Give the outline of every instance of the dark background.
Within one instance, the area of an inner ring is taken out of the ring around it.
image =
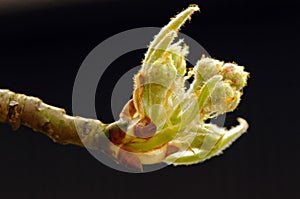
[[[236,125],[235,118],[241,116],[249,120],[250,126],[248,133],[244,135],[220,156],[198,165],[175,167],[171,166],[155,172],[143,174],[130,174],[117,171],[103,165],[91,156],[86,149],[74,146],[62,146],[54,143],[45,136],[24,127],[13,133],[6,124],[0,124],[0,198],[88,198],[257,198],[295,198],[299,197],[299,119],[298,112],[299,92],[298,88],[299,72],[299,14],[300,4],[295,0],[256,0],[252,1],[238,0],[219,1],[215,0],[189,1],[182,0],[122,1],[118,0],[62,2],[58,3],[49,1],[37,4],[33,1],[27,5],[22,1],[15,0],[10,3],[0,1],[0,88],[6,88],[18,92],[39,97],[49,104],[65,108],[71,114],[72,90],[77,71],[84,59],[92,49],[102,41],[119,32],[133,28],[152,26],[161,27],[173,16],[191,3],[199,3],[202,12],[194,15],[192,21],[182,29],[182,32],[194,38],[214,57],[228,61],[234,61],[245,66],[251,74],[248,86],[244,91],[243,100],[236,111],[227,115],[226,126]],[[124,56],[110,67],[104,79],[100,82],[96,100],[99,118],[106,122],[112,121],[112,115],[109,109],[111,89],[117,80],[126,70],[140,62],[143,52],[138,52]]]

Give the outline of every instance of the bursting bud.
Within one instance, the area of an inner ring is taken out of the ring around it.
[[[171,45],[167,50],[167,51],[171,53],[172,57],[173,63],[177,71],[177,74],[181,76],[184,76],[186,72],[186,59],[185,57],[188,53],[188,46],[182,44],[183,42],[183,40],[179,40],[179,41]]]
[[[174,62],[174,64],[177,70],[178,74],[182,76],[185,75],[186,71],[186,62],[184,56],[179,55],[174,53],[172,53],[172,58]]]

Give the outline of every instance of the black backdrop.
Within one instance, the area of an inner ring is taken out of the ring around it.
[[[177,167],[170,166],[155,172],[143,174],[133,174],[123,173],[104,166],[95,159],[83,148],[72,146],[62,146],[54,143],[45,136],[24,127],[13,133],[6,124],[0,124],[0,197],[41,198],[105,198],[248,198],[296,198],[299,173],[299,144],[298,92],[299,66],[299,34],[297,30],[300,4],[295,0],[260,0],[196,1],[172,0],[130,1],[110,0],[81,3],[51,4],[34,8],[30,6],[8,11],[5,7],[0,7],[0,87],[39,97],[50,104],[65,108],[71,114],[72,90],[77,71],[87,54],[99,43],[112,35],[131,28],[165,25],[172,16],[190,3],[199,3],[203,13],[194,15],[191,23],[185,26],[182,31],[197,40],[214,57],[229,61],[235,61],[245,66],[252,73],[248,86],[245,90],[242,102],[236,111],[227,115],[226,126],[234,125],[237,115],[246,118],[250,124],[250,130],[220,156],[198,165]],[[107,122],[112,120],[109,97],[114,84],[126,70],[140,62],[143,51],[139,51],[124,57],[110,67],[104,79],[99,84],[97,95],[97,109],[100,119]]]

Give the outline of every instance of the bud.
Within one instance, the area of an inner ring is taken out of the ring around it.
[[[171,59],[171,55],[159,59],[150,66],[148,68],[146,72],[145,70],[145,77],[144,88],[143,99],[142,99],[145,112],[147,112],[150,108],[156,104],[164,104],[165,101],[167,97],[167,92],[172,84],[173,84],[176,78],[176,69],[173,64]]]
[[[220,61],[215,59],[209,58],[205,58],[205,57],[200,60],[199,60],[194,68],[194,71],[195,79],[193,83],[192,88],[197,91],[202,84],[202,83],[206,81],[212,77],[220,73],[221,69],[221,67],[223,64],[224,63]]]
[[[207,102],[205,106],[205,113],[212,114],[222,114],[226,112],[234,110],[238,104],[240,100],[240,96],[241,96],[240,92],[235,90],[230,84],[228,81],[220,81],[216,86],[212,93],[211,94],[210,98]]]
[[[168,100],[170,96],[172,96],[173,91],[177,77],[177,71],[173,63],[172,57],[173,56],[169,53],[158,59],[153,63],[148,65],[140,70],[136,78],[136,87],[134,93],[134,103],[137,110],[140,118],[147,116],[154,122],[157,127],[163,126],[165,121],[165,117],[160,117],[166,114],[166,109],[168,109]]]
[[[244,67],[242,66],[238,66],[237,64],[231,63],[227,63],[222,66],[222,74],[224,78],[225,79],[229,80],[231,85],[235,87],[238,90],[242,89],[245,85],[246,87],[247,79],[249,74],[248,73],[244,71]]]
[[[175,67],[171,58],[172,56],[173,55],[169,54],[165,56],[161,58],[160,58],[156,61],[150,66],[148,66],[146,71],[145,72],[146,76],[145,77],[145,85],[150,84],[156,84],[166,88],[169,88],[174,81],[175,80],[177,71]]]

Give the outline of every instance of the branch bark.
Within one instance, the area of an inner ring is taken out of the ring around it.
[[[83,146],[80,138],[77,132],[77,128],[81,126],[81,127],[87,131],[92,129],[97,131],[102,131],[106,127],[100,121],[78,117],[75,117],[67,115],[64,109],[59,108],[45,104],[40,99],[35,97],[31,97],[21,94],[17,94],[8,90],[0,89],[0,122],[5,123],[9,123],[12,127],[13,130],[17,130],[21,124],[31,128],[35,131],[41,132],[48,136],[55,142],[62,144],[73,144]],[[90,132],[83,132],[88,135]],[[89,128],[85,127],[88,123]]]
[[[4,123],[8,123],[12,126],[12,130],[17,130],[22,125],[29,127],[35,131],[43,133],[53,140],[55,142],[61,144],[72,144],[80,146],[84,146],[90,149],[100,150],[112,158],[118,163],[130,168],[141,171],[142,169],[142,165],[138,157],[135,156],[131,153],[125,151],[121,151],[115,146],[121,144],[124,138],[126,140],[125,133],[118,127],[121,125],[118,121],[109,125],[101,123],[99,120],[89,119],[76,116],[71,116],[67,115],[64,109],[63,109],[48,105],[38,98],[24,95],[25,94],[18,94],[8,90],[0,89],[0,122]]]

